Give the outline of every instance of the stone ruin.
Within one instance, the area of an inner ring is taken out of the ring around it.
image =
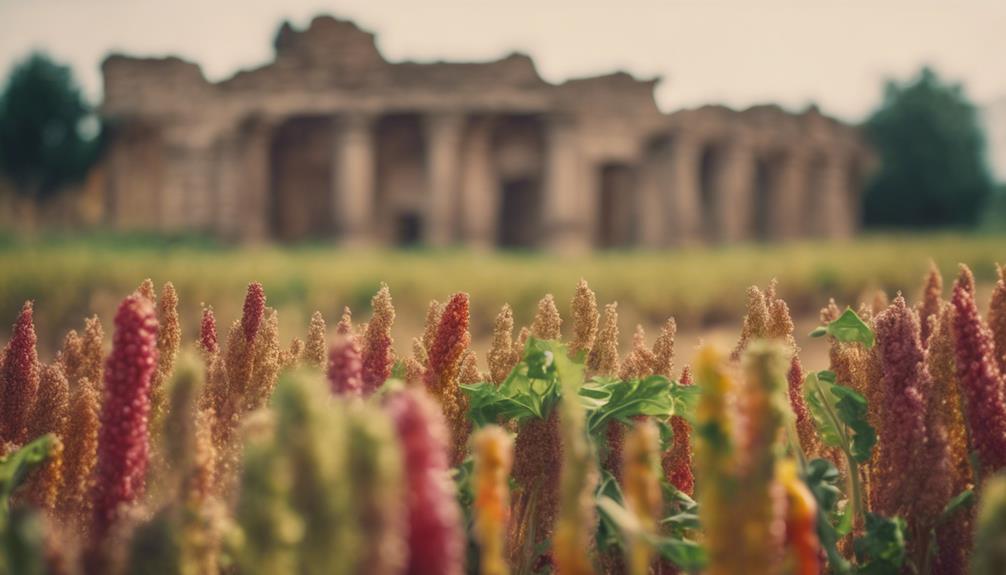
[[[331,239],[349,245],[407,245],[542,248],[562,251],[598,248],[655,248],[702,243],[847,237],[857,229],[860,195],[871,156],[858,130],[812,110],[793,115],[775,106],[758,106],[740,112],[716,105],[664,114],[653,99],[657,79],[640,80],[622,72],[552,84],[540,78],[530,57],[516,53],[492,62],[388,62],[377,49],[374,35],[347,21],[323,15],[301,31],[284,24],[276,36],[274,61],[217,83],[207,82],[198,65],[177,58],[153,59],[112,55],[103,64],[105,99],[101,109],[112,130],[104,166],[107,217],[115,229],[206,233],[238,241]]]

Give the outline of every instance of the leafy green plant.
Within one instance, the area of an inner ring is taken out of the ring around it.
[[[6,523],[9,511],[9,500],[16,488],[22,484],[31,470],[45,461],[49,457],[55,438],[52,434],[47,434],[36,439],[14,452],[0,459],[0,530]]]
[[[18,450],[0,459],[0,575],[40,575],[46,571],[42,559],[42,534],[41,527],[34,513],[23,509],[10,510],[10,497],[19,486],[25,481],[32,470],[46,461],[50,454],[55,438],[52,434],[47,434],[32,441]]]
[[[852,565],[843,556],[838,549],[838,543],[841,538],[848,534],[851,529],[851,514],[840,512],[839,504],[844,496],[839,485],[841,478],[837,469],[830,461],[823,459],[815,459],[807,463],[803,480],[813,495],[818,505],[818,536],[827,556],[832,572],[838,574],[847,574],[852,572]]]
[[[546,419],[556,405],[561,393],[557,362],[581,363],[568,358],[565,346],[558,342],[529,338],[522,359],[500,386],[485,382],[461,386],[469,398],[469,414],[474,423],[479,426],[506,421],[521,423],[529,418]],[[613,378],[595,377],[577,387],[580,404],[587,410],[588,431],[593,435],[602,432],[611,420],[629,424],[635,416],[653,416],[664,419],[674,414],[691,419],[698,396],[698,388],[682,386],[661,376],[652,376],[636,380],[624,381]]]
[[[869,461],[877,439],[875,431],[867,420],[867,403],[865,398],[854,390],[838,383],[833,372],[829,371],[809,372],[805,384],[805,397],[824,444],[830,447],[837,447],[847,451],[850,457],[858,463],[863,463]]]
[[[817,327],[810,333],[810,337],[821,337],[828,335],[843,343],[858,342],[869,348],[873,346],[875,341],[875,335],[868,325],[851,309],[847,307],[840,317],[826,325]]]
[[[596,496],[597,508],[600,521],[598,532],[598,544],[601,549],[623,546],[622,535],[627,533],[644,539],[658,551],[660,555],[685,571],[699,571],[706,565],[706,553],[700,544],[688,536],[687,531],[693,531],[699,528],[697,504],[689,497],[664,482],[664,494],[671,502],[670,509],[675,510],[660,522],[669,528],[670,534],[656,536],[643,532],[634,515],[625,508],[622,492],[615,478],[609,472],[604,472]]]
[[[865,529],[865,534],[854,541],[854,552],[859,565],[856,572],[861,575],[899,575],[905,562],[905,535],[906,525],[904,520],[900,518],[886,518],[868,512],[866,516]]]
[[[489,382],[461,386],[469,398],[469,414],[474,423],[479,426],[505,421],[515,421],[519,423],[529,418],[545,419],[557,403],[560,392],[555,360],[558,348],[560,354],[564,354],[561,344],[530,338],[526,345],[523,357],[502,384],[496,386]]]

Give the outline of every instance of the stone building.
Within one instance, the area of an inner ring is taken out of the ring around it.
[[[530,57],[517,54],[485,63],[389,62],[377,50],[374,35],[347,21],[319,16],[303,31],[284,24],[276,36],[274,61],[217,83],[208,82],[197,65],[176,58],[146,59],[115,55],[103,62],[105,96],[102,111],[113,130],[105,165],[109,222],[119,229],[208,232],[230,239],[291,241],[328,238],[349,244],[402,244],[540,247],[558,250],[631,247],[655,248],[702,242],[777,240],[806,236],[843,237],[855,232],[864,171],[870,157],[857,130],[812,110],[795,115],[770,105],[737,112],[717,105],[667,114],[658,110],[653,93],[657,80],[640,80],[622,73],[551,84],[540,78]]]

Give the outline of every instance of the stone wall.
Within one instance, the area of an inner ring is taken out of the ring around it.
[[[550,84],[540,78],[530,57],[518,54],[487,63],[389,62],[378,51],[374,36],[348,21],[319,16],[303,31],[284,24],[277,35],[275,61],[215,84],[206,81],[197,65],[174,58],[146,60],[115,55],[104,62],[106,98],[101,110],[114,129],[106,164],[109,222],[120,228],[207,232],[231,239],[292,241],[325,237],[351,244],[404,244],[542,247],[566,252],[593,248],[662,247],[694,243],[848,236],[858,227],[858,196],[870,157],[857,130],[811,111],[796,115],[768,105],[739,112],[714,106],[663,114],[652,97],[657,79],[640,80],[623,73]]]

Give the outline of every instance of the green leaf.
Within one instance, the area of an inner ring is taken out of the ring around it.
[[[805,379],[804,392],[805,400],[822,442],[829,447],[841,447],[843,440],[838,421],[829,413],[825,403],[833,399],[828,384],[820,379],[820,372],[809,372]]]
[[[849,452],[853,459],[858,463],[866,462],[871,458],[872,450],[876,443],[876,432],[868,421],[867,415],[868,411],[866,399],[857,392],[836,382],[834,374],[830,371],[810,372],[806,377],[804,391],[805,399],[823,443],[830,447],[838,447]]]
[[[840,473],[832,462],[825,459],[815,459],[808,462],[804,481],[815,497],[821,510],[828,512],[835,511],[842,496],[841,490],[838,486],[841,480]]]
[[[43,462],[49,457],[55,437],[51,433],[37,438],[18,450],[0,459],[0,506],[6,509],[8,499],[13,492],[23,481],[32,469]]]
[[[602,521],[606,521],[616,528],[618,532],[634,537],[638,537],[650,543],[664,557],[685,571],[693,571],[701,569],[705,566],[707,559],[704,549],[697,543],[688,539],[668,537],[645,533],[641,528],[635,515],[610,497],[602,495],[596,499],[597,508]]]
[[[472,481],[474,468],[474,456],[468,455],[460,465],[451,469],[451,475],[455,484],[457,497],[462,509],[466,510],[470,510],[474,501],[474,497]]]
[[[696,530],[700,528],[700,520],[697,514],[689,512],[681,512],[668,516],[661,520],[661,524],[668,526],[676,530]]]
[[[874,344],[875,338],[872,330],[852,309],[847,307],[840,317],[824,326],[817,327],[810,333],[810,337],[820,337],[828,335],[841,342],[848,343],[852,342],[861,343],[870,349]]]
[[[594,380],[592,379],[582,385],[578,393],[581,405],[588,411],[592,411],[602,408],[609,400],[611,396],[611,392],[605,382]]]
[[[967,489],[958,494],[948,502],[937,521],[938,525],[950,520],[954,514],[960,510],[965,509],[973,505],[976,499],[975,493],[971,489]]]
[[[49,572],[45,561],[46,539],[42,518],[37,510],[23,507],[16,507],[9,512],[9,517],[0,527],[0,573],[7,575],[44,575]]]
[[[613,381],[604,385],[609,393],[608,401],[588,414],[588,431],[593,434],[602,431],[610,421],[619,421],[627,424],[631,423],[631,418],[639,415],[667,417],[674,413],[675,401],[671,393],[673,383],[661,376],[653,376],[641,379],[623,382]]]
[[[674,437],[674,430],[669,420],[663,419],[657,419],[655,422],[659,431],[660,436],[661,452],[666,451],[672,445]]]
[[[688,572],[696,572],[704,568],[708,560],[705,550],[697,542],[685,539],[678,539],[659,536],[656,540],[656,546],[661,555],[681,569]]]
[[[527,343],[524,357],[498,387],[488,382],[460,386],[469,398],[469,416],[478,426],[515,420],[519,423],[531,418],[546,419],[558,400],[560,392],[558,382],[559,375],[557,364],[569,365],[564,346],[558,343],[530,338]]]
[[[831,387],[831,391],[838,399],[836,406],[839,417],[853,432],[852,441],[850,448],[853,458],[859,463],[864,463],[870,460],[873,448],[877,440],[876,432],[869,423],[867,417],[867,403],[864,397],[852,389],[836,384]]]
[[[842,574],[851,573],[852,566],[837,549],[838,542],[851,528],[851,513],[836,514],[836,510],[843,495],[838,485],[841,481],[841,477],[836,467],[829,461],[822,459],[813,459],[806,465],[804,481],[817,502],[818,508],[817,530],[820,541],[828,557],[828,561],[832,568],[832,572]]]
[[[853,546],[856,557],[860,565],[858,572],[862,574],[879,575],[898,575],[901,571],[905,556],[905,532],[906,526],[904,520],[898,517],[887,518],[867,512],[866,517],[866,531],[864,535],[856,539]]]
[[[406,379],[407,372],[406,369],[405,362],[399,360],[394,362],[391,373],[389,379],[397,379],[402,380]]]
[[[673,415],[682,417],[694,424],[695,420],[695,412],[700,398],[701,390],[698,386],[682,386],[678,382],[674,382],[671,388],[670,393],[673,403]]]

